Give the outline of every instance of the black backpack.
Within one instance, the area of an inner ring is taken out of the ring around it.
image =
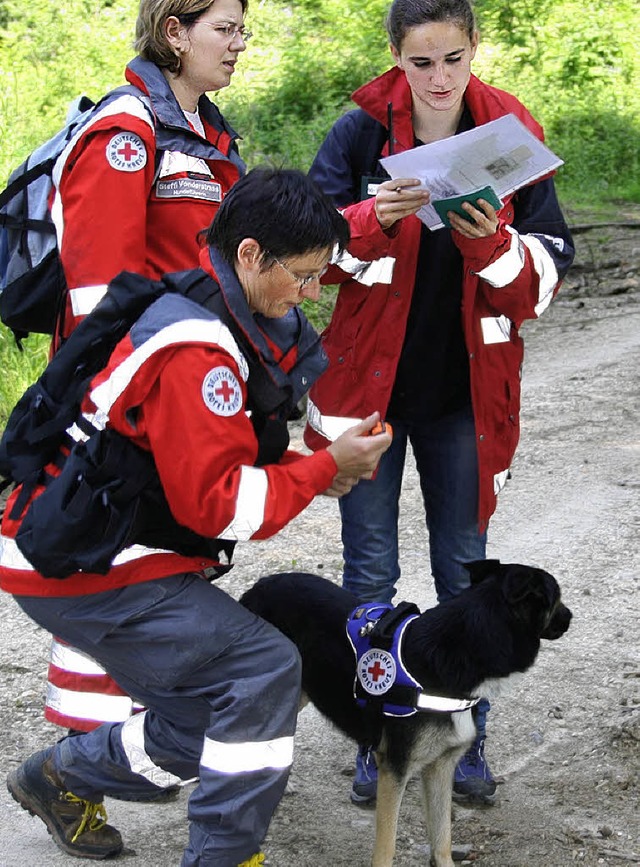
[[[49,212],[49,201],[53,185],[52,172],[57,160],[73,137],[86,125],[105,102],[120,94],[132,94],[143,102],[153,121],[153,113],[149,99],[137,88],[131,85],[123,85],[107,94],[95,104],[86,96],[79,97],[71,106],[64,127],[34,151],[10,176],[7,187],[0,193],[0,320],[13,331],[18,347],[30,332],[52,334],[63,310],[66,288],[66,283],[60,259],[55,228]]]
[[[43,577],[62,578],[80,571],[106,574],[119,551],[133,543],[173,551],[188,556],[203,556],[219,561],[222,552],[230,564],[235,542],[202,537],[176,522],[166,501],[152,455],[112,429],[99,429],[81,415],[81,404],[92,378],[105,367],[114,349],[146,309],[163,294],[172,292],[184,295],[214,313],[232,330],[249,364],[248,400],[259,445],[257,466],[278,461],[289,443],[286,420],[293,405],[290,390],[272,381],[261,365],[251,363],[257,352],[235,323],[216,282],[200,269],[166,275],[162,281],[151,281],[130,272],[123,272],[111,282],[105,295],[69,336],[41,374],[13,408],[0,442],[0,473],[6,480],[0,487],[23,485],[9,515],[18,521],[37,486],[44,485],[46,489],[27,506],[15,542],[28,561]],[[77,443],[67,431],[75,423],[88,439]],[[48,475],[47,466],[60,464],[60,475]],[[230,566],[219,566],[216,573],[223,574]],[[63,459],[61,449],[66,446],[70,454]]]

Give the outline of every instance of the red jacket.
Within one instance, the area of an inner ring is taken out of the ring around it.
[[[82,411],[87,417],[120,433],[141,448],[151,452],[172,516],[179,524],[202,536],[233,541],[270,538],[287,524],[331,484],[337,470],[333,457],[324,449],[310,456],[287,450],[278,462],[256,467],[259,442],[247,412],[247,381],[253,361],[248,361],[229,327],[207,310],[178,294],[168,293],[149,307],[118,345],[105,369],[93,379]],[[40,576],[20,552],[15,539],[22,517],[12,520],[9,514],[21,490],[19,486],[9,499],[0,530],[0,588],[16,595],[70,596],[94,593],[186,572],[201,572],[216,563],[201,556],[185,556],[169,550],[132,545],[117,555],[107,575],[82,572],[60,580]],[[254,324],[238,281],[229,277],[222,283],[226,296],[233,297],[242,317],[240,328],[254,331],[262,365],[277,364],[264,333]],[[214,277],[208,247],[201,255],[202,267]],[[278,367],[289,366],[291,350]]]
[[[235,135],[212,102],[203,96],[198,105],[207,140],[191,129],[159,67],[138,57],[126,69],[126,79],[148,97],[154,117],[136,95],[118,94],[103,105],[63,152],[56,164],[53,176],[55,191],[51,206],[69,293],[62,334],[66,337],[101,297],[111,279],[125,269],[156,280],[169,273],[196,266],[199,248],[198,233],[207,228],[225,194],[245,170],[235,148]]]
[[[537,195],[535,207],[521,207],[519,216],[512,196],[503,204],[498,232],[490,238],[469,240],[454,232],[454,241],[464,260],[461,316],[470,365],[471,398],[475,418],[479,464],[479,526],[484,529],[496,506],[496,495],[504,484],[519,437],[520,386],[523,345],[518,329],[523,320],[539,316],[553,298],[574,255],[571,240],[556,200],[550,180],[542,202]],[[384,414],[389,403],[409,315],[420,241],[421,224],[417,216],[404,219],[389,232],[383,231],[375,215],[373,198],[347,206],[343,212],[351,227],[350,260],[341,260],[341,268],[331,267],[324,282],[341,284],[334,314],[322,338],[330,367],[310,392],[305,440],[311,448],[319,448],[355,421],[378,409]],[[355,92],[353,99],[376,120],[387,126],[387,103],[392,100],[396,153],[414,147],[410,90],[403,72],[394,68]],[[310,174],[338,204],[344,204],[344,189],[356,158],[357,139],[349,138],[348,125],[339,121],[323,144]],[[512,112],[542,140],[542,128],[513,96],[489,86],[472,76],[464,98],[477,126]],[[536,232],[517,233],[518,218],[536,226]]]

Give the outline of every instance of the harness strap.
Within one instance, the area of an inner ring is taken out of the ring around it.
[[[417,605],[409,602],[403,601],[398,604],[395,608],[391,608],[382,615],[377,621],[369,634],[369,638],[371,646],[382,648],[389,651],[393,645],[396,633],[401,623],[411,615],[419,615],[420,611]]]

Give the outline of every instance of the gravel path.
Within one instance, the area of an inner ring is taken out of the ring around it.
[[[523,387],[523,431],[511,478],[490,528],[490,557],[539,565],[556,575],[575,616],[570,631],[561,641],[545,644],[535,667],[491,710],[487,753],[501,781],[499,806],[486,810],[454,809],[454,841],[472,845],[481,867],[566,867],[571,864],[612,865],[640,863],[639,791],[640,729],[640,587],[639,414],[640,292],[590,297],[570,288],[541,320],[524,326],[527,349]],[[369,863],[374,815],[348,803],[353,748],[310,708],[301,713],[291,785],[272,824],[265,848],[270,867],[364,867]],[[48,655],[48,637],[21,614],[9,596],[0,594],[0,616],[2,620],[0,703],[0,778],[34,750],[54,740],[59,732],[43,720],[41,710]],[[236,597],[261,574],[296,567],[339,580],[341,561],[336,503],[321,498],[275,540],[239,548],[236,568],[222,583]],[[162,806],[129,805],[108,801],[110,818],[132,849],[127,864],[177,867],[185,837],[187,792],[176,803]],[[79,863],[56,850],[42,824],[22,811],[2,788],[0,792],[0,867],[58,867]],[[403,490],[401,546],[403,575],[398,594],[427,607],[435,602],[425,563],[425,541],[417,478],[409,465]],[[396,867],[429,863],[417,785],[410,784],[402,809]]]

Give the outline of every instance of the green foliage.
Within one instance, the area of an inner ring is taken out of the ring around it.
[[[46,364],[49,339],[41,335],[34,335],[23,343],[23,351],[19,352],[10,331],[3,326],[0,326],[0,363],[2,367],[2,376],[0,376],[0,430],[4,428],[11,410],[28,386],[37,379]]]
[[[587,200],[605,201],[617,198],[640,202],[640,62],[634,38],[637,28],[637,9],[635,0],[564,0],[560,3],[545,0],[479,0],[478,11],[485,42],[491,39],[489,51],[482,53],[483,78],[517,94],[544,125],[548,144],[566,161],[558,176],[558,186],[563,197],[576,201]]]
[[[70,102],[83,92],[95,100],[110,88],[123,83],[123,67],[132,54],[132,37],[135,20],[134,4],[127,0],[75,0],[66,4],[54,3],[49,0],[32,0],[27,4],[14,0],[4,0],[0,12],[4,9],[6,15],[4,27],[0,34],[0,71],[4,85],[0,97],[0,130],[2,134],[2,147],[0,155],[0,177],[5,179],[11,170],[36,146],[62,126]]]
[[[482,38],[474,70],[488,82],[515,93],[545,126],[548,145],[566,161],[558,176],[558,186],[564,202],[602,206],[614,199],[640,201],[640,62],[637,46],[637,0],[476,0]],[[242,56],[232,85],[215,98],[242,136],[242,153],[250,166],[263,163],[308,168],[319,145],[335,118],[350,106],[350,92],[391,65],[384,25],[389,0],[251,0],[247,22],[256,36]],[[82,92],[95,99],[123,81],[123,68],[131,56],[137,0],[67,0],[63,4],[45,0],[0,0],[0,69],[3,85],[0,95],[0,182],[32,149],[60,128],[70,102]],[[0,418],[38,373],[46,358],[47,338],[31,337],[23,354],[16,352],[11,335],[0,327]],[[323,306],[309,306],[309,316],[319,328],[327,321],[334,293],[325,291]]]

